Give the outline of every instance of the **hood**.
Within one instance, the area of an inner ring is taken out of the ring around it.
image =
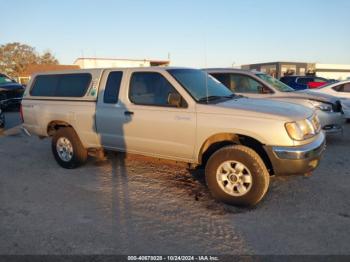
[[[236,115],[245,116],[253,118],[261,118],[278,119],[286,121],[295,121],[304,119],[309,117],[313,114],[312,110],[303,106],[291,103],[275,101],[271,100],[264,99],[244,98],[238,98],[215,104],[198,104],[197,108],[197,112],[201,113],[216,114],[229,114]]]
[[[280,98],[297,99],[312,100],[329,103],[333,103],[334,105],[338,99],[330,95],[313,92],[309,90],[300,90],[302,91],[289,92],[279,93],[273,96],[270,97],[273,98]]]
[[[21,85],[17,83],[13,83],[15,82],[12,83],[0,84],[0,90],[10,90],[23,89],[25,88]]]

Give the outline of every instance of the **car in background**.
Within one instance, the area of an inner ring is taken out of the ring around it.
[[[350,119],[350,79],[345,81],[335,83],[331,83],[326,85],[319,88],[310,90],[310,92],[325,94],[331,95],[338,98],[341,102],[344,113],[345,118]]]
[[[0,73],[0,104],[3,110],[8,108],[10,107],[14,107],[19,108],[25,88],[20,84],[6,75]]]
[[[337,80],[330,80],[325,78],[314,76],[298,76],[292,75],[294,76],[285,76],[280,78],[280,81],[286,84],[291,87],[295,90],[300,90],[317,88],[332,82],[334,82]]]
[[[321,123],[322,129],[327,133],[341,133],[343,129],[344,119],[340,101],[336,98],[330,95],[307,92],[309,90],[301,91],[296,91],[280,81],[266,74],[256,71],[249,71],[245,70],[228,68],[218,69],[205,69],[205,71],[222,83],[233,92],[247,97],[254,98],[272,99],[292,103],[299,104],[312,109],[315,111]]]
[[[5,119],[4,114],[1,109],[0,107],[0,129],[4,128],[5,124]]]

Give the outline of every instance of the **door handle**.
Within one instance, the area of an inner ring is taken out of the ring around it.
[[[133,115],[135,113],[131,111],[126,111],[125,110],[124,115],[129,116]]]

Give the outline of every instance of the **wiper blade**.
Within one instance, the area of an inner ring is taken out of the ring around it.
[[[236,94],[232,94],[228,96],[213,96],[203,97],[198,100],[198,102],[203,102],[212,101],[220,99],[231,99],[238,96],[234,95]]]
[[[214,100],[223,98],[223,96],[210,96],[206,97],[203,97],[198,100],[200,102],[212,101]]]

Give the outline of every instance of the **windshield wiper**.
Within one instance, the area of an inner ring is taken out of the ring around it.
[[[213,96],[203,97],[198,100],[198,102],[207,102],[214,101],[220,99],[231,99],[238,96],[234,95],[236,94],[232,94],[228,96]]]

